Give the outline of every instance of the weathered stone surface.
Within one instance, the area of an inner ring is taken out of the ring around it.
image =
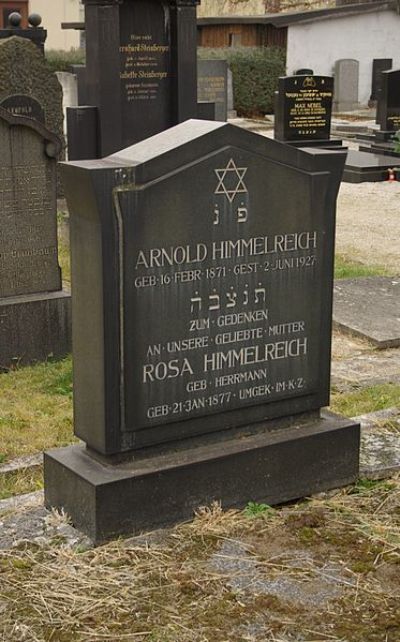
[[[400,278],[382,277],[365,277],[367,278],[345,279],[335,282],[334,293],[333,321],[336,328],[367,339],[380,348],[400,346]]]
[[[62,147],[60,140],[35,119],[13,115],[0,106],[0,147],[2,152],[0,162],[0,368],[6,368],[13,364],[45,359],[50,356],[62,356],[69,352],[71,343],[71,318],[70,295],[62,290],[61,273],[58,263],[56,189],[56,158]]]
[[[387,478],[400,471],[400,436],[399,432],[400,424],[400,408],[393,408],[353,418],[362,425],[361,426],[360,465],[360,477],[371,479],[380,479]]]
[[[0,107],[5,100],[10,101],[11,96],[25,96],[38,102],[44,113],[44,124],[49,131],[56,134],[62,139],[63,131],[62,89],[56,75],[49,70],[42,54],[36,45],[26,39],[15,36],[0,41]]]
[[[352,59],[344,59],[336,61],[334,75],[335,80],[334,89],[334,94],[333,109],[336,111],[351,111],[357,109],[359,104],[358,97],[359,75],[359,61]]]
[[[42,547],[50,546],[53,540],[57,539],[57,544],[67,548],[73,548],[77,546],[84,548],[89,548],[93,545],[85,536],[70,525],[65,516],[47,511],[43,505],[43,492],[38,492],[20,496],[6,500],[0,501],[0,550],[8,550],[32,545]]]
[[[400,349],[390,349],[385,354],[375,351],[363,353],[350,358],[333,361],[331,370],[332,374],[332,383],[339,391],[347,391],[359,387],[367,387],[387,383],[400,383]]]
[[[46,146],[49,142],[38,129],[29,126],[26,120],[19,126],[3,117],[0,112],[0,147],[2,151],[0,159],[0,264],[1,268],[0,297],[23,295],[38,292],[61,290],[61,275],[58,263],[57,240],[56,186],[56,161],[54,157],[49,157],[46,152]]]

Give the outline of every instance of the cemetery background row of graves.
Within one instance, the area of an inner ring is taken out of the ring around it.
[[[68,97],[43,59],[44,31],[35,17],[28,31],[19,29],[17,16],[0,43],[0,146],[8,152],[1,157],[0,226],[0,524],[1,632],[5,639],[213,640],[308,639],[395,641],[400,633],[398,617],[399,503],[399,259],[395,241],[391,261],[352,253],[336,256],[336,283],[333,279],[335,205],[341,179],[343,200],[348,194],[371,207],[391,208],[400,191],[393,171],[399,154],[393,137],[400,121],[399,71],[375,71],[373,88],[378,99],[377,126],[340,122],[332,133],[333,79],[306,69],[277,81],[273,121],[230,120],[242,127],[223,124],[233,106],[226,61],[196,61],[195,1],[169,7],[173,50],[156,2],[125,2],[116,5],[98,3],[86,2],[87,66],[75,68],[76,86]],[[343,109],[355,107],[346,89],[354,89],[356,66],[343,60],[337,67],[336,92]],[[261,360],[262,348],[268,365],[268,382],[250,386],[243,363],[227,371],[227,360]],[[94,549],[92,544],[192,518],[194,510],[211,501],[190,524]],[[335,292],[331,409],[344,417],[319,412],[329,401],[333,288]],[[264,238],[263,264],[235,254],[243,240],[260,255],[260,238]],[[269,344],[250,320],[268,319]],[[275,510],[269,506],[320,492],[319,496]],[[67,110],[68,139],[63,132],[63,102],[79,102]],[[77,530],[62,516],[49,513],[48,508],[65,509]],[[44,509],[42,451],[54,447],[46,456]],[[226,507],[247,507],[245,511],[221,511],[218,500]],[[72,381],[71,332],[74,346],[74,395]],[[74,306],[71,314],[70,244]],[[180,359],[160,359],[166,350]],[[71,164],[58,166],[67,151]],[[212,325],[217,320],[227,326],[223,332]],[[194,374],[204,369],[210,381]]]

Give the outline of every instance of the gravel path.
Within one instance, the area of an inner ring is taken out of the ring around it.
[[[394,274],[400,274],[400,182],[369,182],[358,184],[342,183],[339,195],[337,213],[337,229],[336,240],[338,252],[363,263],[384,266]]]

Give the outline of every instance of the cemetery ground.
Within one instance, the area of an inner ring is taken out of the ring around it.
[[[200,509],[192,522],[144,536],[117,541],[95,549],[69,523],[66,515],[47,514],[42,506],[42,469],[36,454],[49,447],[65,445],[72,442],[72,359],[15,369],[0,375],[0,466],[8,466],[9,472],[0,473],[0,640],[63,641],[127,640],[149,642],[240,642],[248,640],[284,642],[397,642],[400,638],[400,475],[380,480],[361,479],[356,485],[275,508],[250,502],[244,511],[222,511],[218,505]],[[366,183],[359,185],[342,184],[338,210],[336,277],[400,275],[400,221],[399,212],[400,183]],[[400,405],[400,348],[381,351],[364,341],[335,332],[333,346],[332,410],[352,417]],[[400,424],[391,416],[378,420],[378,429],[384,435],[399,436]],[[60,255],[65,280],[69,281],[67,240],[62,234]],[[12,470],[15,458],[33,456],[34,466]],[[60,214],[60,230],[65,228]]]

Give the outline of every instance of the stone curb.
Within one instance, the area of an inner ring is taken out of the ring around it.
[[[43,462],[43,453],[37,453],[35,454],[17,458],[7,463],[0,465],[0,475],[19,471],[27,469],[31,469],[36,468],[41,466]]]

